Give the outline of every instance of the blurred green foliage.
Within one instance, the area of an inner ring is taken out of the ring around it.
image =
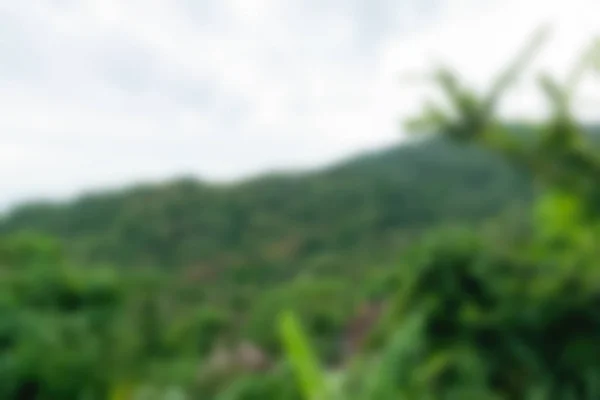
[[[495,107],[544,38],[540,33],[483,97],[465,87],[454,72],[442,68],[433,75],[454,111],[430,103],[416,126],[433,136],[385,152],[364,156],[321,172],[292,176],[270,176],[230,186],[210,186],[188,179],[109,193],[90,194],[68,204],[29,204],[18,207],[0,220],[0,399],[70,400],[193,399],[241,400],[246,399],[597,399],[600,395],[600,202],[600,161],[595,130],[577,123],[570,106],[581,76],[597,67],[597,53],[586,52],[564,84],[544,75],[538,81],[554,112],[542,125],[509,125],[496,118]]]
[[[0,220],[0,233],[37,232],[60,239],[69,258],[83,264],[106,263],[129,267],[185,268],[209,279],[263,281],[267,283],[290,277],[314,263],[316,268],[337,274],[342,267],[329,264],[349,264],[358,256],[362,262],[394,255],[426,231],[439,226],[451,224],[477,224],[504,211],[508,205],[522,206],[530,201],[532,194],[530,177],[505,162],[501,157],[478,146],[462,145],[440,138],[422,142],[409,143],[376,153],[361,156],[322,171],[293,175],[270,175],[239,183],[221,186],[202,183],[190,178],[159,184],[149,184],[111,192],[93,193],[64,204],[32,203],[17,206]],[[332,253],[336,260],[328,263],[323,257]],[[513,129],[534,129],[523,124]]]
[[[445,113],[440,106],[429,105],[423,118],[410,123],[413,128],[426,129],[456,140],[476,143],[499,153],[531,171],[535,184],[542,189],[529,217],[531,230],[518,240],[491,240],[472,230],[449,230],[433,235],[405,255],[406,269],[402,269],[397,292],[386,315],[372,335],[370,356],[358,360],[358,366],[347,370],[346,385],[339,394],[327,398],[362,399],[438,398],[449,399],[594,399],[600,395],[600,315],[600,271],[599,267],[600,210],[598,201],[600,157],[584,128],[577,123],[570,108],[580,76],[585,72],[590,53],[585,53],[564,88],[545,75],[539,82],[553,109],[550,120],[525,140],[517,137],[496,119],[493,108],[540,42],[539,35],[493,87],[488,96],[479,99],[460,85],[458,77],[446,68],[434,76],[455,113]],[[300,333],[287,334],[289,341]]]

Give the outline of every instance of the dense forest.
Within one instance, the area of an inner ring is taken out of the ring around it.
[[[317,172],[265,176],[229,185],[206,184],[190,178],[89,194],[65,203],[35,202],[14,207],[0,221],[0,398],[13,399],[399,399],[594,399],[600,397],[600,269],[598,265],[600,162],[595,128],[577,123],[570,107],[579,75],[598,67],[587,53],[566,85],[544,75],[539,84],[554,112],[548,120],[536,125],[505,124],[494,115],[495,105],[533,52],[529,46],[483,97],[474,94],[450,70],[440,69],[433,78],[455,112],[431,104],[409,128],[426,135],[385,151],[362,156]]]
[[[55,236],[68,243],[69,256],[83,262],[107,262],[121,265],[210,268],[218,269],[240,263],[261,265],[305,260],[316,255],[350,249],[359,244],[369,247],[394,241],[394,246],[419,232],[441,225],[457,223],[479,223],[508,209],[525,205],[531,198],[531,185],[524,173],[513,168],[496,155],[475,146],[459,146],[447,140],[437,139],[408,144],[351,160],[323,171],[291,175],[271,175],[227,186],[204,184],[191,178],[156,184],[148,184],[109,193],[94,193],[65,204],[33,203],[17,207],[0,221],[0,232],[32,230]]]

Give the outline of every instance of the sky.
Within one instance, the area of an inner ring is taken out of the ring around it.
[[[598,32],[599,0],[146,0],[0,0],[0,208],[34,198],[64,198],[89,190],[188,175],[215,181],[230,181],[274,170],[317,168],[363,151],[384,147],[402,139],[401,120],[418,110],[427,91],[400,78],[408,73],[423,72],[439,61],[454,66],[479,90],[514,53],[534,29],[544,23],[551,23],[554,29],[552,38],[534,67],[560,75]],[[545,106],[529,84],[517,86],[501,112],[516,117],[542,115]],[[586,81],[578,111],[592,119],[600,99],[597,81]]]

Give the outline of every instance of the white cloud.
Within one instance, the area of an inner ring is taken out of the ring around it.
[[[189,173],[215,179],[228,179],[271,169],[321,165],[364,148],[384,145],[398,138],[399,118],[417,109],[424,90],[402,86],[398,80],[403,70],[428,68],[432,59],[447,60],[480,86],[540,22],[549,19],[559,23],[555,42],[540,62],[560,72],[597,30],[594,16],[600,15],[596,0],[547,1],[528,0],[376,0],[285,1],[277,0],[36,0],[24,2],[0,2],[0,106],[4,112],[0,122],[0,205],[36,195],[61,196],[89,188]],[[506,112],[538,112],[543,106],[526,86],[509,100]],[[593,98],[595,88],[588,84],[585,96]]]

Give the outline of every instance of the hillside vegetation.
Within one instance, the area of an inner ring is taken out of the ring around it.
[[[346,400],[429,399],[596,399],[600,397],[600,246],[600,157],[593,135],[573,117],[571,103],[581,74],[600,69],[596,49],[584,56],[565,85],[545,75],[539,82],[553,115],[538,126],[514,127],[501,122],[494,112],[501,95],[508,89],[539,44],[536,39],[484,95],[475,95],[448,69],[437,70],[433,78],[454,112],[433,103],[411,127],[428,138],[308,174],[268,176],[228,186],[208,185],[188,179],[88,195],[64,204],[34,203],[15,207],[0,223],[0,399],[70,400],[197,399],[237,400],[266,399]]]
[[[147,184],[112,192],[97,192],[83,196],[71,202],[55,204],[41,202],[18,206],[0,221],[0,232],[34,231],[55,236],[68,243],[67,250],[72,257],[83,262],[108,262],[121,265],[212,268],[217,269],[252,264],[301,263],[315,255],[356,249],[357,244],[366,250],[406,243],[422,231],[448,224],[475,224],[497,216],[512,206],[522,206],[531,199],[531,186],[527,176],[494,154],[474,146],[458,146],[447,140],[431,140],[404,145],[355,159],[316,173],[266,176],[228,186],[208,185],[190,178],[155,184]]]

